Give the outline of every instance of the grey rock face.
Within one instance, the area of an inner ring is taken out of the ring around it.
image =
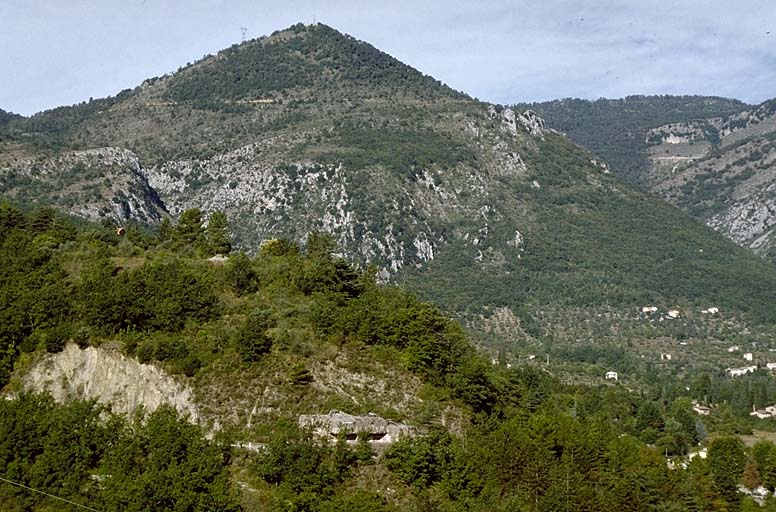
[[[163,371],[151,365],[142,364],[118,352],[91,347],[81,350],[76,344],[70,344],[60,353],[47,355],[32,368],[22,379],[24,389],[33,392],[49,392],[58,403],[74,399],[96,399],[99,403],[107,405],[116,413],[131,414],[141,407],[150,413],[163,404],[170,404],[181,414],[187,416],[192,423],[197,423],[200,417],[191,389]]]
[[[357,416],[334,410],[326,414],[299,415],[298,423],[301,428],[311,428],[316,436],[333,442],[343,433],[349,442],[356,442],[360,436],[365,436],[372,443],[389,444],[404,436],[414,436],[419,433],[418,429],[407,424],[391,421],[371,413],[364,415]]]
[[[55,207],[86,219],[97,221],[108,218],[119,225],[131,219],[143,222],[159,222],[166,214],[166,208],[156,192],[149,184],[145,177],[139,159],[132,151],[113,147],[105,147],[67,152],[47,159],[23,160],[0,168],[0,191],[17,200],[34,205]]]

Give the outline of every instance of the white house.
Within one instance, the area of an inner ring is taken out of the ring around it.
[[[672,355],[669,353],[661,353],[660,356],[661,361],[671,361],[672,359]]]
[[[747,367],[733,368],[728,368],[726,371],[730,377],[736,377],[755,372],[757,370],[757,366],[745,366]]]
[[[711,314],[713,315],[718,313],[719,312],[719,308],[717,307],[712,307],[705,309],[701,310],[701,313],[704,314]]]
[[[667,316],[672,319],[675,319],[680,317],[680,314],[678,310],[670,310],[667,312]]]
[[[753,359],[753,354],[750,352],[743,354],[743,358],[748,361],[752,361]]]
[[[771,371],[776,370],[776,363],[766,363],[766,368]]]
[[[644,306],[641,308],[641,312],[645,314],[649,314],[657,312],[657,309],[659,308],[652,306]]]
[[[609,371],[605,374],[605,378],[608,380],[611,380],[618,381],[618,373],[613,371]]]
[[[741,350],[739,349],[741,348],[737,345],[735,345],[728,348],[727,351],[731,353],[734,352]]]

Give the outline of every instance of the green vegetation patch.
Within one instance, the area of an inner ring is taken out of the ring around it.
[[[343,164],[346,169],[355,170],[378,166],[383,167],[399,175],[411,179],[419,172],[432,166],[448,169],[462,163],[473,164],[476,158],[474,152],[462,142],[448,135],[429,129],[418,128],[386,127],[379,128],[355,123],[342,123],[334,128],[331,134],[321,146],[317,143],[307,143],[296,149],[302,154],[318,162],[328,164]]]

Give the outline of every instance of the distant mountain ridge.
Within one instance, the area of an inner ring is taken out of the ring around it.
[[[595,102],[580,100],[561,100],[532,106],[547,116],[548,125],[558,129],[605,158],[611,165],[614,172],[665,198],[738,243],[772,260],[776,260],[776,238],[773,233],[776,222],[776,173],[774,169],[773,140],[776,135],[776,100],[770,100],[756,106],[748,106],[734,100],[702,97],[630,97],[624,100],[599,100]]]
[[[646,140],[648,131],[652,128],[673,122],[686,122],[717,116],[729,116],[745,109],[750,106],[736,99],[704,96],[652,96],[635,95],[620,99],[602,98],[594,101],[571,98],[561,99],[538,103],[518,104],[515,108],[533,108],[544,118],[549,126],[560,131],[576,142],[589,149],[609,163],[615,173],[635,183],[639,183],[649,165]]]
[[[114,97],[50,111],[8,123],[9,139],[0,143],[0,194],[20,200],[56,205],[75,214],[121,222],[130,217],[150,221],[191,208],[226,211],[238,246],[254,252],[264,240],[284,236],[302,242],[312,230],[333,233],[343,253],[364,264],[376,264],[383,279],[404,283],[458,315],[491,347],[525,355],[565,344],[624,344],[625,340],[675,342],[678,336],[722,340],[723,322],[700,315],[703,308],[719,306],[735,325],[755,330],[776,320],[770,304],[776,303],[776,270],[659,200],[641,192],[611,174],[599,158],[549,128],[536,112],[481,103],[453,90],[368,45],[322,25],[296,26],[207,57],[171,75],[151,79]],[[688,320],[659,324],[634,314],[646,304],[681,308]],[[80,153],[124,155],[107,175],[97,166],[63,164]],[[712,106],[692,108],[706,113],[721,106],[731,111],[736,103],[720,100]],[[56,192],[65,188],[86,192],[86,197]],[[577,320],[594,314],[602,320]]]

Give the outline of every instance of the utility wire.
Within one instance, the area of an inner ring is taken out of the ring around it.
[[[94,512],[101,512],[98,510],[66,499],[65,499],[30,487],[17,482],[16,482],[0,477],[0,481],[2,481],[22,488],[59,500],[65,502],[74,506]]]

